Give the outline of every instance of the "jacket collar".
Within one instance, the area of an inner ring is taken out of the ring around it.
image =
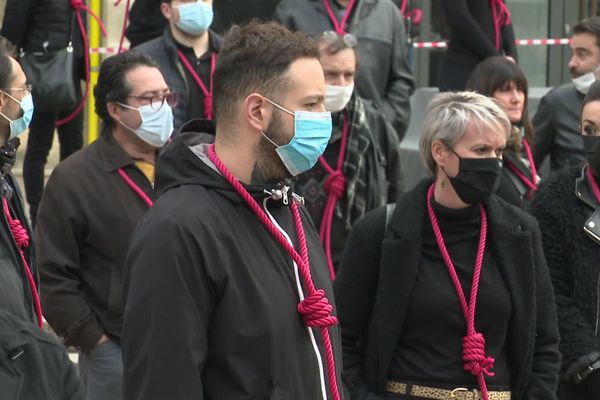
[[[168,24],[164,31],[162,37],[166,47],[170,54],[176,56],[178,51],[178,44],[175,40],[172,34],[171,29]],[[220,51],[222,39],[220,36],[213,31],[209,29],[208,31],[209,37],[209,46],[208,51],[212,50],[218,53]]]
[[[119,143],[115,140],[110,131],[108,131],[107,134],[103,134],[97,139],[100,163],[104,171],[109,172],[113,172],[121,168],[132,165],[134,164],[134,160],[126,153]]]
[[[587,163],[582,166],[582,167],[580,172],[575,181],[575,194],[577,198],[590,207],[594,210],[598,207],[597,201],[595,199],[588,182],[586,174],[587,167]]]

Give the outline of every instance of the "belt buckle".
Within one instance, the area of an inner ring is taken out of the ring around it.
[[[463,400],[479,400],[480,398],[477,389],[470,390],[466,388],[459,387],[452,390],[450,394],[450,398],[452,399]]]

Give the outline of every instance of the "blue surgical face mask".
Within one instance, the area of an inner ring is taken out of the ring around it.
[[[171,136],[173,129],[173,116],[171,107],[165,103],[157,110],[153,109],[150,104],[136,108],[122,103],[118,103],[123,107],[139,112],[142,122],[139,128],[135,129],[131,128],[121,121],[120,124],[130,131],[134,133],[141,139],[155,148],[159,148],[165,145]]]
[[[191,35],[200,35],[207,31],[212,23],[214,15],[213,11],[212,4],[206,4],[201,0],[195,1],[197,2],[182,4],[177,6],[179,11],[180,17],[179,21],[175,24],[182,30]]]
[[[266,98],[265,99],[270,103],[279,109],[289,114],[294,116],[295,124],[294,136],[288,144],[282,146],[275,143],[262,132],[264,137],[276,146],[276,152],[291,175],[296,176],[308,170],[314,166],[324,151],[330,139],[332,131],[331,112],[318,112],[298,111],[292,112]]]
[[[7,97],[19,104],[21,109],[22,115],[20,118],[13,120],[9,119],[6,115],[1,112],[0,111],[0,115],[10,122],[10,135],[9,139],[16,137],[25,131],[31,122],[34,109],[34,105],[33,103],[31,94],[29,92],[20,102],[15,98],[7,93],[5,93]]]

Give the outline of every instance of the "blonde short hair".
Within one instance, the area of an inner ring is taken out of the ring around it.
[[[435,175],[436,164],[431,153],[431,145],[436,140],[452,145],[459,141],[472,123],[492,129],[503,131],[507,140],[510,134],[511,124],[501,104],[495,99],[473,92],[463,91],[465,92],[446,92],[436,95],[427,107],[422,128],[419,149],[423,164],[430,175]]]

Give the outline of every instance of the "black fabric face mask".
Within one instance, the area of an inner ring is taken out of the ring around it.
[[[584,135],[582,136],[584,147],[584,151],[589,165],[595,175],[600,176],[600,136],[592,136]]]
[[[464,158],[459,156],[451,150],[459,159],[459,173],[454,177],[448,177],[452,186],[459,197],[465,204],[475,204],[483,201],[493,194],[498,188],[500,181],[500,175],[503,163],[500,159],[494,157],[490,158]]]

